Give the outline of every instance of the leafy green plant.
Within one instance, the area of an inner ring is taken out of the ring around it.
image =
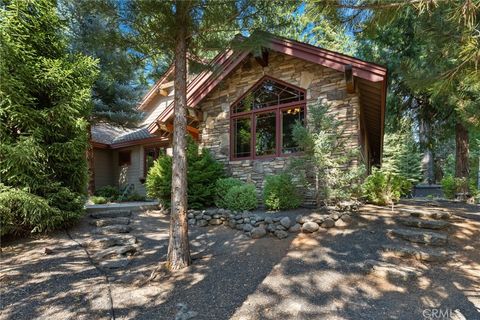
[[[475,185],[474,181],[468,180],[465,178],[456,178],[449,175],[444,177],[441,181],[442,188],[445,198],[450,199],[455,199],[457,193],[466,193],[468,192],[471,196],[475,197],[478,192]]]
[[[379,205],[387,205],[392,204],[398,201],[402,195],[406,195],[411,190],[412,184],[405,178],[383,170],[374,168],[372,174],[368,176],[362,186],[363,194],[368,202]]]
[[[95,204],[106,204],[108,202],[107,198],[106,198],[102,196],[93,196],[89,198],[91,199],[90,200]]]
[[[200,153],[197,144],[189,138],[187,150],[187,184],[188,204],[190,208],[196,209],[213,206],[215,197],[215,189],[216,181],[224,176],[224,172],[222,164],[215,160],[208,150],[204,150]],[[158,199],[165,206],[170,207],[171,197],[172,161],[171,157],[167,156],[162,156],[156,160],[154,164],[148,172],[146,180],[147,197]]]
[[[244,184],[231,187],[226,194],[224,199],[226,208],[232,210],[238,211],[247,210],[252,210],[258,207],[258,203],[255,186],[252,184]]]
[[[266,179],[265,186],[263,191],[263,195],[264,203],[268,209],[273,210],[280,210],[297,208],[301,203],[301,198],[296,187],[293,183],[291,175],[285,173],[281,173],[283,174],[268,176]]]
[[[226,178],[218,179],[215,186],[215,205],[220,208],[227,208],[227,204],[225,198],[229,190],[235,186],[240,186],[244,184],[241,180],[230,177]]]
[[[99,188],[95,191],[95,195],[98,196],[106,198],[112,200],[118,198],[119,194],[119,190],[117,187],[108,185]]]

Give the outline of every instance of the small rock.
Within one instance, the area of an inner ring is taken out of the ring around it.
[[[48,255],[54,254],[54,251],[51,249],[46,247],[44,250],[44,252],[47,256]]]
[[[244,224],[243,229],[243,231],[248,232],[249,232],[255,228],[251,225],[249,224]]]
[[[264,237],[266,234],[266,229],[264,227],[260,226],[258,227],[256,227],[251,230],[250,235],[252,238],[256,239]]]
[[[262,216],[257,214],[257,215],[254,216],[255,220],[258,221],[264,221],[265,218]]]
[[[287,229],[291,226],[291,222],[289,217],[284,217],[280,220],[280,224],[286,228]]]
[[[238,230],[243,230],[244,224],[236,224],[235,228]]]
[[[244,220],[246,219],[241,218],[240,219],[236,219],[236,223],[239,224],[241,224],[245,222]]]
[[[335,226],[335,221],[333,219],[329,218],[325,219],[323,223],[320,225],[324,228],[331,228]]]
[[[319,225],[317,223],[310,221],[303,223],[301,230],[303,231],[301,232],[311,233],[317,231],[319,229]]]
[[[194,214],[192,213],[188,213],[187,217],[190,219],[193,219],[194,218]]]
[[[283,230],[276,230],[274,233],[277,238],[282,239],[287,238],[288,236],[288,232],[287,232]]]
[[[237,214],[233,217],[237,220],[242,219],[242,215],[238,214]]]
[[[201,220],[197,220],[196,225],[197,223],[197,226],[203,227],[208,225],[208,221],[204,219],[199,219]]]
[[[209,223],[211,225],[218,225],[222,224],[222,220],[217,218],[214,218],[210,220]]]
[[[188,222],[188,224],[193,226],[194,225],[196,224],[196,219],[189,219]]]
[[[214,214],[212,217],[215,219],[218,219],[222,216],[218,214]]]
[[[279,222],[281,219],[281,217],[274,217],[272,218],[273,222]]]
[[[235,228],[236,224],[235,220],[233,219],[232,219],[228,221],[228,226],[231,228]]]
[[[330,218],[334,220],[338,220],[340,217],[341,216],[337,213],[332,213],[330,216]]]
[[[266,222],[264,223],[271,224],[273,223],[273,219],[270,217],[265,217],[264,221]]]
[[[204,220],[210,221],[212,218],[211,216],[207,215],[204,214],[203,217]]]
[[[222,215],[226,214],[226,210],[222,208],[219,208],[218,210],[218,214]]]
[[[277,224],[275,229],[278,230],[286,230],[288,229],[283,226],[284,225],[279,224]]]
[[[291,227],[289,228],[289,232],[294,233],[298,232],[300,231],[302,226],[300,225],[302,224],[297,223],[295,224]]]
[[[276,230],[276,226],[273,224],[268,224],[266,228],[266,230],[270,232],[274,232]]]

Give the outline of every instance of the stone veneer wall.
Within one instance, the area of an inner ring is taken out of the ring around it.
[[[281,173],[288,164],[289,157],[279,157],[272,159],[230,161],[230,107],[240,96],[251,88],[262,76],[267,75],[302,88],[306,89],[307,107],[306,117],[308,118],[308,107],[320,100],[329,103],[337,118],[341,120],[344,125],[344,134],[348,136],[348,148],[359,148],[359,99],[357,94],[347,94],[344,73],[299,59],[278,53],[270,52],[269,65],[263,69],[252,57],[246,61],[223,81],[219,86],[206,97],[200,105],[203,115],[203,121],[200,126],[201,138],[201,146],[211,150],[216,159],[225,164],[228,172],[233,176],[242,180],[255,183],[260,198],[266,176]],[[304,205],[313,205],[313,190],[306,190]]]

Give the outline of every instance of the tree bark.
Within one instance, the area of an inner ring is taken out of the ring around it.
[[[178,270],[186,267],[191,264],[188,234],[187,209],[187,172],[186,149],[186,115],[187,109],[186,89],[187,85],[186,78],[186,59],[187,45],[186,34],[187,8],[184,1],[178,1],[176,4],[176,16],[178,24],[176,41],[175,56],[174,85],[174,122],[173,145],[172,185],[171,208],[171,213],[169,235],[169,242],[167,258],[167,267],[171,270]]]
[[[466,127],[458,120],[457,121],[455,129],[456,135],[456,150],[455,173],[455,178],[463,178],[468,180],[469,174],[469,140],[468,131]],[[468,181],[465,188],[462,192],[468,192]]]

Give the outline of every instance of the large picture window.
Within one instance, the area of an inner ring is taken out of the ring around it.
[[[296,153],[300,151],[293,138],[293,127],[297,122],[304,123],[305,113],[305,91],[299,88],[268,77],[264,77],[236,102],[231,106],[231,155],[233,159],[248,159],[279,156]]]

